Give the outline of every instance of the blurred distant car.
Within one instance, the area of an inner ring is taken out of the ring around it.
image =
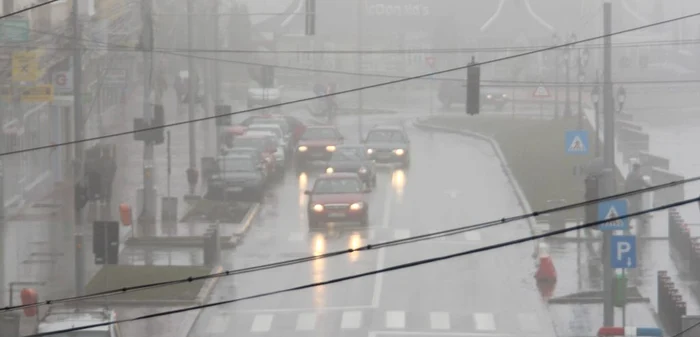
[[[438,91],[438,97],[444,108],[449,108],[453,104],[466,104],[466,82],[450,81],[442,81]],[[480,94],[480,104],[483,106],[490,106],[497,110],[502,110],[506,104],[510,102],[511,99],[503,89],[490,87],[481,87]]]
[[[229,154],[231,155],[220,156],[217,161],[218,167],[218,172],[212,176],[208,183],[206,198],[212,200],[232,201],[233,200],[249,200],[259,202],[264,198],[265,186],[264,168],[254,154]]]
[[[308,126],[299,141],[295,157],[295,165],[297,169],[302,169],[308,165],[320,161],[325,163],[329,161],[333,153],[336,149],[336,146],[342,144],[344,140],[343,136],[335,126],[322,125],[316,126]]]
[[[393,164],[397,163],[406,168],[410,166],[410,160],[411,156],[410,149],[410,141],[408,135],[402,126],[385,125],[381,126],[376,126],[370,129],[364,141],[369,158],[379,163]]]
[[[266,180],[273,174],[274,170],[274,163],[273,158],[269,157],[267,153],[258,148],[248,147],[240,147],[236,147],[226,148],[222,150],[222,156],[231,155],[253,155],[263,167],[263,172]]]
[[[247,118],[240,124],[246,127],[253,124],[275,124],[280,126],[285,134],[287,136],[292,147],[296,147],[298,140],[304,132],[306,127],[303,122],[294,117],[280,114],[262,114],[264,115],[252,116]]]
[[[358,222],[362,225],[367,225],[369,221],[369,205],[366,199],[366,194],[370,191],[364,188],[363,183],[356,173],[339,173],[335,174],[325,174],[317,178],[312,189],[304,192],[309,196],[308,207],[308,216],[309,226],[312,227],[330,222]]]
[[[276,169],[275,162],[274,154],[277,150],[277,144],[272,140],[269,137],[256,135],[244,135],[238,137],[234,139],[232,148],[242,147],[245,148],[253,148],[257,149],[263,153],[265,160],[272,164],[271,170],[272,171],[268,172],[270,177],[277,175],[278,173]]]
[[[253,124],[248,127],[248,131],[263,131],[270,132],[274,133],[278,140],[280,147],[284,148],[285,155],[288,155],[291,149],[289,142],[289,137],[284,132],[280,126],[275,124],[264,124]]]
[[[269,141],[275,144],[276,148],[272,154],[275,161],[275,171],[279,174],[283,174],[286,166],[286,161],[285,150],[279,139],[276,134],[270,131],[256,130],[249,128],[245,135],[265,137]]]
[[[377,182],[376,173],[376,166],[374,161],[370,159],[367,153],[367,148],[363,145],[339,145],[333,153],[326,170],[326,174],[345,173],[357,173],[367,188],[371,188],[375,187]]]

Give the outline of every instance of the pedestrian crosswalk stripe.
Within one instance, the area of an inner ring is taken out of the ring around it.
[[[341,325],[341,329],[357,329],[361,327],[362,321],[362,311],[346,311],[342,313]]]
[[[259,314],[261,315],[256,315],[252,324],[251,331],[252,332],[265,332],[269,331],[272,325],[273,319],[274,316],[270,314]]]
[[[386,314],[385,324],[386,328],[395,329],[403,329],[405,326],[405,313],[402,311],[387,311]]]
[[[403,239],[410,237],[410,230],[406,229],[396,229],[394,232],[394,238],[398,240]]]
[[[227,331],[229,322],[230,316],[226,315],[216,315],[211,318],[207,326],[207,333],[212,334],[218,334],[223,333]]]
[[[316,321],[316,314],[314,313],[303,313],[298,316],[296,327],[296,330],[301,330],[308,331],[313,330],[315,329]]]
[[[481,240],[481,236],[479,232],[477,231],[473,231],[473,230],[464,233],[464,238],[468,241],[479,241]]]
[[[482,331],[492,331],[496,330],[496,326],[494,317],[492,313],[475,313],[474,316],[475,325],[477,330]]]
[[[536,332],[540,331],[539,318],[533,313],[519,313],[518,316],[518,322],[521,329],[527,332]]]
[[[431,325],[431,329],[440,330],[450,330],[450,318],[449,313],[445,312],[431,312],[430,317]]]

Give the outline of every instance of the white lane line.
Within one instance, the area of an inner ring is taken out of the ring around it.
[[[208,334],[218,334],[223,333],[227,331],[230,318],[230,315],[223,315],[219,314],[211,318],[208,324],[207,331]]]
[[[302,241],[304,237],[304,233],[299,232],[289,233],[289,241],[298,242],[298,241]]]
[[[394,230],[394,239],[398,240],[403,239],[410,237],[410,230],[406,229],[398,229]]]
[[[266,332],[270,330],[274,316],[270,314],[262,314],[260,315],[256,315],[252,324],[251,331],[252,332]]]
[[[450,330],[450,318],[449,313],[445,312],[430,312],[431,329],[440,330]]]
[[[372,308],[378,308],[380,303],[382,287],[383,285],[383,281],[384,273],[380,273],[375,275],[375,281],[373,290],[372,301]],[[384,268],[385,254],[386,249],[380,249],[377,254],[376,261],[376,270],[380,270]]]
[[[359,329],[361,325],[362,321],[362,311],[346,311],[342,313],[341,325],[341,329]]]
[[[310,331],[311,330],[315,329],[316,321],[317,316],[316,313],[303,313],[298,315],[296,326],[296,330]]]
[[[402,311],[387,311],[385,318],[385,324],[386,328],[393,329],[403,329],[405,326],[405,313]]]
[[[537,315],[533,313],[518,313],[518,319],[520,328],[524,331],[531,332],[537,332],[541,330],[540,328],[539,319]]]
[[[480,331],[492,331],[496,330],[494,315],[491,313],[475,313],[474,318],[476,329]]]
[[[464,238],[468,241],[481,241],[481,234],[477,231],[469,231],[464,233]]]
[[[392,212],[393,194],[394,191],[391,185],[390,181],[386,189],[386,194],[383,207],[384,211],[382,222],[381,226],[384,228],[388,228],[390,224],[391,214]]]

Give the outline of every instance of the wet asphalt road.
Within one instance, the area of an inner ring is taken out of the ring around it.
[[[246,335],[345,336],[366,336],[373,331],[395,331],[381,336],[392,336],[397,332],[436,336],[438,332],[467,333],[489,336],[512,334],[553,335],[552,323],[534,284],[533,245],[524,244],[517,246],[369,277],[207,309],[200,317],[191,336]],[[242,268],[406,237],[523,213],[497,158],[487,143],[453,135],[431,134],[415,129],[405,120],[412,143],[412,167],[405,171],[388,168],[380,170],[377,187],[370,195],[370,224],[365,228],[352,225],[331,225],[320,230],[310,231],[307,225],[304,190],[312,184],[315,174],[296,176],[290,172],[282,183],[273,189],[266,200],[258,222],[246,236],[244,243],[226,257],[231,268]],[[222,279],[212,295],[212,301],[252,295],[350,275],[431,257],[453,253],[524,236],[530,235],[529,226],[522,221],[441,239],[392,247],[376,251],[358,252],[308,263]],[[357,140],[357,117],[343,117],[337,122],[348,143]],[[365,125],[401,121],[396,117],[365,117]]]

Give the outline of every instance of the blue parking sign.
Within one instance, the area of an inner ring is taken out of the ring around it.
[[[600,202],[598,208],[598,220],[603,220],[612,219],[627,215],[627,201],[623,199]],[[628,217],[623,219],[613,220],[599,225],[599,230],[603,231],[618,230],[626,230],[629,226],[629,221]]]
[[[627,236],[612,236],[610,241],[611,247],[610,261],[612,268],[636,268],[637,264],[636,241],[636,237],[632,235]]]
[[[578,130],[574,131],[567,131],[565,137],[566,153],[571,154],[587,154],[589,151],[589,142],[588,131],[583,131]]]

